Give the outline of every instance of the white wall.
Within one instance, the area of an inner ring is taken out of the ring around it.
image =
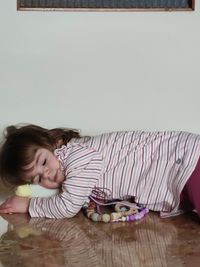
[[[31,122],[47,127],[65,126],[79,128],[85,133],[90,134],[113,130],[134,129],[152,130],[179,129],[200,133],[200,8],[200,4],[197,0],[195,12],[137,12],[129,13],[111,12],[89,13],[47,12],[22,12],[16,11],[16,0],[0,0],[0,130],[10,124],[22,122]]]

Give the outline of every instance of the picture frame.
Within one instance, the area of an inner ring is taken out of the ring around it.
[[[136,11],[195,11],[195,0],[17,0],[17,10],[22,11],[131,11],[129,12]]]

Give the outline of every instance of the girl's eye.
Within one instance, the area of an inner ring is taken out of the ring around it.
[[[46,161],[48,160],[45,159],[42,164],[43,166],[46,165]]]

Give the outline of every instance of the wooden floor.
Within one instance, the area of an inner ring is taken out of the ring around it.
[[[21,215],[17,214],[0,217],[0,267],[13,267],[17,266],[24,267],[60,267],[64,266],[89,267],[147,267],[200,267],[200,223],[195,213],[180,216],[170,219],[160,219],[157,213],[149,213],[142,221],[127,223],[95,223],[85,218],[81,212],[75,217],[71,219],[32,219],[27,215]],[[4,190],[0,195],[1,203],[7,194]]]

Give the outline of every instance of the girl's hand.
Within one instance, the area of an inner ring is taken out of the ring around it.
[[[8,198],[4,203],[0,205],[0,213],[4,214],[7,213],[28,213],[30,199],[27,197],[11,196],[13,197]]]

